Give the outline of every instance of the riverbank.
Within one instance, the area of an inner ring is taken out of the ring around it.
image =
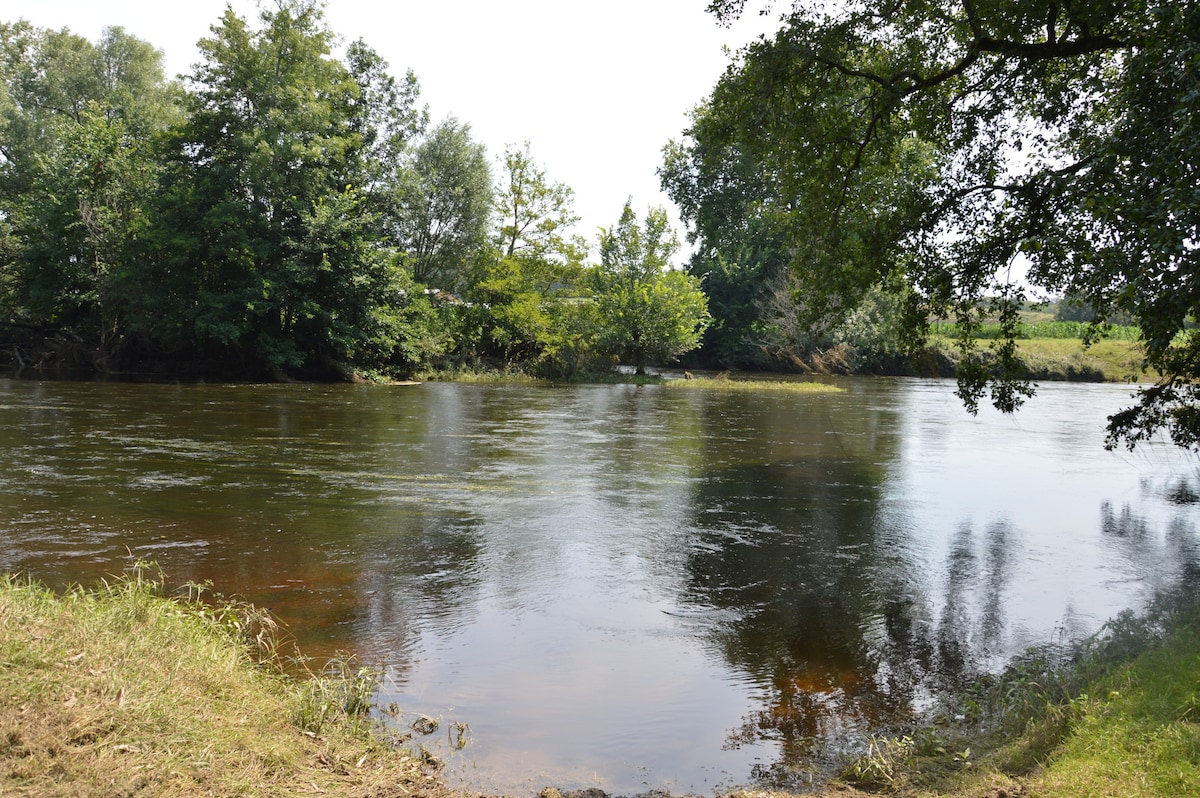
[[[1171,798],[1200,794],[1200,618],[1193,582],[1155,600],[1143,614],[1121,613],[1085,644],[1064,658],[1049,651],[1030,651],[995,678],[987,678],[948,703],[941,718],[904,736],[873,739],[869,753],[848,767],[843,776],[852,783],[886,795],[908,798],[1035,798],[1080,798],[1099,796]]]
[[[160,583],[139,572],[91,590],[74,589],[62,596],[14,577],[0,577],[0,794],[15,796],[233,796],[256,797],[331,795],[365,798],[446,798],[450,793],[424,765],[377,731],[366,713],[374,683],[371,673],[348,662],[309,681],[284,675],[277,633],[269,616],[249,606],[163,597]]]
[[[1023,338],[1016,341],[1017,351],[1023,366],[1022,377],[1037,381],[1099,382],[1130,383],[1152,381],[1156,375],[1146,369],[1144,345],[1140,341],[1121,338],[1103,339],[1087,346],[1079,338]],[[922,355],[901,360],[893,370],[905,375],[955,377],[961,357],[956,340],[943,335],[932,335]],[[977,349],[986,360],[990,355],[990,340],[980,340]]]
[[[30,337],[0,345],[0,372],[39,379],[106,379],[137,382],[385,382],[408,385],[410,381],[501,382],[647,383],[660,381],[653,375],[635,375],[618,370],[580,373],[562,380],[532,374],[529,364],[488,361],[415,371],[403,379],[378,373],[359,373],[343,364],[332,363],[288,374],[228,360],[192,361],[167,358],[143,358],[114,365],[109,359],[73,340],[45,336],[32,328],[25,331]],[[1086,325],[1073,324],[1058,337],[1043,337],[1055,325],[1032,324],[1024,334],[1043,335],[1016,339],[1025,379],[1043,381],[1104,382],[1130,383],[1152,381],[1157,376],[1145,369],[1145,349],[1134,328],[1124,327],[1086,347],[1080,337]],[[772,373],[828,375],[955,377],[961,356],[953,324],[936,324],[921,351],[916,354],[901,353],[891,341],[884,346],[886,351],[858,350],[846,343],[805,353],[775,351],[755,368],[738,369],[740,374],[769,377]],[[977,343],[977,351],[986,359],[995,340],[996,325],[991,324]],[[692,368],[724,371],[726,366],[710,363]]]
[[[453,798],[430,765],[415,757],[368,716],[374,674],[346,660],[310,680],[284,675],[277,631],[268,616],[244,604],[199,602],[195,596],[165,597],[160,583],[137,570],[132,576],[60,595],[20,579],[0,576],[0,794],[20,796],[271,796],[332,795],[368,798]],[[1194,608],[1164,603],[1145,617],[1121,616],[1069,667],[1059,668],[1033,656],[958,701],[953,718],[900,736],[875,738],[867,755],[849,765],[827,794],[992,798],[1008,796],[1172,796],[1200,794],[1200,629]],[[562,792],[548,787],[544,798],[602,798],[600,791]],[[741,798],[764,798],[778,794],[745,791]]]

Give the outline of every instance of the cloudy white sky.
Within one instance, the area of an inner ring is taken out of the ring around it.
[[[730,60],[722,48],[738,48],[771,25],[771,20],[752,15],[727,30],[703,10],[707,0],[326,0],[326,18],[331,28],[347,42],[360,37],[383,55],[397,76],[410,68],[416,73],[434,121],[452,115],[467,123],[495,159],[507,144],[529,141],[533,157],[545,167],[551,179],[573,187],[581,221],[576,230],[594,245],[596,228],[614,224],[627,197],[631,197],[640,216],[650,204],[673,208],[660,190],[656,173],[664,143],[681,135],[689,110],[705,97]],[[160,0],[6,0],[0,7],[0,20],[24,18],[41,27],[68,28],[95,41],[105,26],[118,25],[164,51],[168,74],[186,73],[197,58],[195,44],[223,14],[227,0],[187,0],[165,3]],[[243,17],[257,18],[255,0],[233,0],[228,4]]]

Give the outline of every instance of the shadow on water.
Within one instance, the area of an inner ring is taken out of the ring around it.
[[[874,539],[871,529],[879,487],[852,460],[807,459],[726,470],[706,480],[696,507],[707,507],[696,520],[699,531],[688,564],[687,601],[727,610],[730,621],[708,632],[714,645],[734,668],[752,675],[766,699],[729,732],[726,744],[730,748],[769,740],[779,744],[776,763],[756,766],[755,777],[773,782],[799,768],[802,773],[823,747],[837,747],[842,738],[906,713],[903,698],[878,687],[870,667],[869,620],[879,602],[871,583]]]
[[[775,758],[752,766],[752,780],[771,787],[803,787],[815,772],[827,775],[858,751],[869,734],[911,722],[918,707],[934,692],[959,685],[979,671],[979,649],[998,651],[1005,623],[1003,596],[1015,575],[1010,525],[1004,520],[993,521],[979,537],[968,522],[959,526],[950,542],[939,610],[932,603],[924,564],[897,546],[880,508],[888,496],[886,464],[895,458],[897,427],[883,414],[840,414],[836,425],[826,416],[782,447],[790,459],[738,464],[708,472],[696,490],[687,586],[682,600],[694,606],[717,608],[720,621],[703,632],[724,659],[759,685],[760,701],[726,737],[726,748],[774,743]],[[969,601],[977,594],[982,598],[976,610]]]

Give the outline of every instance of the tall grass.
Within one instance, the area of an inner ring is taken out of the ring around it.
[[[1018,327],[1018,337],[1024,339],[1071,339],[1082,340],[1092,331],[1092,325],[1084,322],[1054,321],[1050,322],[1021,323]],[[1127,341],[1138,341],[1141,337],[1139,328],[1135,326],[1119,325],[1101,326],[1101,339]],[[961,337],[962,329],[956,322],[935,322],[931,325],[930,334],[955,339]],[[997,323],[983,323],[975,333],[976,337],[982,339],[999,339],[1003,334],[1001,325]]]
[[[165,596],[161,579],[141,565],[125,577],[57,594],[33,582],[0,575],[0,794],[39,796],[292,796],[320,794],[387,796],[417,791],[438,793],[440,786],[426,781],[416,760],[376,738],[366,712],[375,682],[354,663],[320,672],[311,681],[285,676],[280,666],[278,629],[269,615],[240,602],[201,602],[196,594],[180,597]]]

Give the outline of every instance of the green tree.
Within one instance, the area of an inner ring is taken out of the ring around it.
[[[1193,129],[1200,103],[1196,86],[1200,49],[1200,3],[1160,0],[1134,3],[950,0],[905,5],[861,0],[830,10],[814,3],[794,2],[778,34],[749,46],[715,88],[705,107],[769,178],[771,211],[787,238],[793,269],[812,313],[847,313],[870,286],[897,277],[911,288],[905,328],[917,342],[929,316],[955,316],[965,328],[978,323],[982,299],[998,300],[1009,335],[987,359],[967,337],[959,393],[971,408],[988,393],[1000,409],[1014,410],[1029,393],[1011,337],[1026,286],[1080,298],[1104,319],[1128,311],[1143,329],[1150,363],[1164,374],[1159,384],[1142,392],[1138,405],[1111,418],[1109,443],[1136,443],[1164,427],[1181,446],[1200,446],[1200,338],[1183,324],[1200,306],[1200,281],[1195,280],[1200,226],[1200,140]],[[724,20],[742,12],[745,0],[714,0],[709,8]]]
[[[559,339],[564,318],[576,316],[565,306],[580,296],[586,243],[568,231],[579,219],[573,208],[573,191],[565,185],[549,181],[543,168],[533,161],[527,142],[521,150],[510,146],[503,156],[495,198],[496,220],[493,257],[483,259],[470,295],[486,309],[485,336],[498,347],[506,360],[519,360],[537,367],[539,360],[554,348],[552,341]]]
[[[713,321],[705,333],[701,353],[705,360],[724,367],[778,367],[788,343],[776,333],[787,316],[797,316],[788,285],[787,267],[791,259],[785,238],[773,217],[771,173],[753,159],[753,154],[739,146],[735,128],[703,107],[694,111],[686,143],[672,142],[664,149],[664,165],[658,170],[663,188],[679,207],[682,218],[688,222],[688,240],[694,247],[687,270],[702,279]]]
[[[420,95],[419,82],[410,69],[400,81],[389,73],[389,65],[380,54],[360,39],[348,45],[346,56],[347,66],[358,88],[351,100],[351,129],[362,138],[360,156],[363,160],[365,181],[368,186],[383,192],[395,190],[398,170],[403,168],[403,159],[411,143],[425,133],[429,121],[428,108],[418,105]]]
[[[601,230],[600,237],[601,262],[593,275],[595,300],[603,326],[603,348],[634,366],[640,375],[648,363],[668,363],[697,347],[710,318],[705,297],[697,278],[670,267],[669,259],[679,247],[678,241],[663,209],[649,209],[643,226],[639,227],[631,203],[627,202],[615,227]]]
[[[503,159],[501,178],[497,187],[495,203],[499,218],[496,240],[497,247],[503,257],[518,257],[528,262],[557,263],[581,263],[586,256],[587,244],[581,239],[567,234],[580,219],[574,211],[574,192],[569,186],[548,180],[544,169],[533,160],[528,142],[520,149],[511,146],[506,149]]]
[[[408,253],[410,266],[419,283],[446,290],[460,290],[467,286],[473,260],[487,249],[489,224],[492,211],[492,179],[485,148],[471,138],[469,125],[449,117],[434,127],[416,147],[404,182],[397,189],[397,215],[394,235],[398,245]]]
[[[1,266],[0,298],[9,316],[97,347],[102,359],[112,355],[120,340],[130,294],[140,290],[129,273],[131,249],[145,233],[148,200],[154,196],[157,176],[155,138],[180,117],[179,87],[164,80],[160,52],[119,28],[106,29],[97,45],[66,31],[38,30],[27,24],[0,25],[0,211],[10,235]]]
[[[377,188],[389,179],[378,159],[396,149],[421,116],[412,110],[416,90],[398,91],[380,77],[384,65],[362,45],[350,48],[352,69],[330,55],[335,38],[324,22],[321,6],[306,0],[282,0],[274,10],[262,10],[257,30],[230,9],[200,46],[202,59],[191,78],[190,117],[175,133],[157,225],[158,237],[146,278],[159,289],[147,302],[146,315],[157,336],[204,355],[230,357],[250,368],[260,366],[276,374],[299,367],[343,370],[346,364],[369,366],[385,362],[396,343],[398,319],[392,306],[401,295],[402,276],[397,258],[381,243],[383,224]]]
[[[790,369],[830,368],[893,369],[901,358],[898,338],[885,339],[884,332],[895,333],[903,291],[893,286],[886,293],[877,288],[856,297],[845,322],[838,319],[846,314],[813,313],[806,305],[815,300],[789,268],[794,253],[788,238],[787,209],[779,207],[777,196],[779,177],[769,159],[742,142],[737,126],[704,106],[694,110],[685,143],[671,142],[664,150],[664,165],[658,170],[664,190],[675,200],[689,226],[688,237],[694,247],[688,271],[702,279],[713,318],[702,344],[701,359],[727,367]]]

